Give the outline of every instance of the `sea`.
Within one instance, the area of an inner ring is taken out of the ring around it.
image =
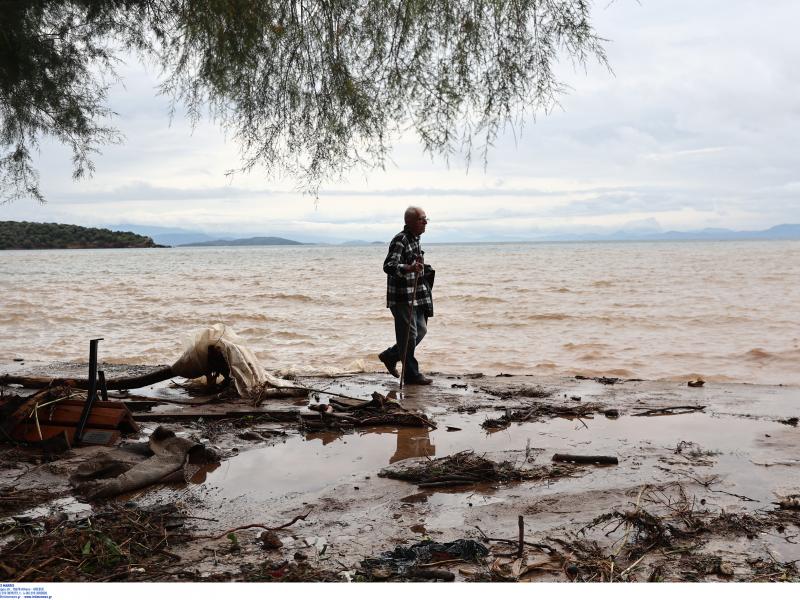
[[[424,244],[426,261],[436,269],[434,296],[435,314],[417,354],[423,372],[619,377],[677,381],[699,378],[710,381],[800,385],[800,241],[718,241],[570,243]],[[234,331],[270,371],[287,374],[332,374],[383,370],[376,356],[393,342],[393,324],[385,304],[386,277],[381,268],[387,246],[377,244],[365,246],[288,246],[19,251],[0,252],[0,365],[20,361],[87,361],[90,338],[100,338],[100,360],[107,363],[173,364],[196,331],[220,322]]]

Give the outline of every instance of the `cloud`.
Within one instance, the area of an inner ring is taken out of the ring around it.
[[[600,34],[610,39],[608,50],[614,74],[596,65],[580,71],[565,63],[557,68],[572,89],[550,115],[529,116],[522,131],[504,131],[490,152],[488,168],[475,164],[468,170],[456,160],[449,170],[442,160],[427,157],[408,133],[398,140],[386,169],[366,174],[354,172],[341,181],[323,186],[318,200],[296,193],[294,183],[257,169],[228,179],[224,173],[239,164],[238,147],[211,122],[203,121],[193,128],[179,110],[171,122],[168,113],[169,99],[155,94],[158,78],[132,60],[121,71],[127,86],[115,88],[110,98],[126,144],[105,149],[98,160],[94,179],[72,182],[68,152],[52,144],[43,143],[40,164],[43,187],[51,201],[44,206],[20,202],[0,207],[0,217],[96,224],[126,222],[174,226],[202,230],[349,239],[392,235],[407,204],[422,204],[433,218],[428,236],[443,241],[523,238],[554,230],[575,231],[643,225],[668,229],[715,227],[750,229],[800,220],[796,158],[800,153],[800,45],[789,43],[800,15],[800,5],[790,0],[773,0],[767,9],[756,0],[654,1],[596,4],[595,19]]]

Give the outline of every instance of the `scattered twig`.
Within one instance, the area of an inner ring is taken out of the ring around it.
[[[481,528],[476,525],[474,526],[481,534],[484,541],[510,544],[514,545],[518,544],[518,541],[507,539],[489,537]],[[553,547],[546,544],[533,542],[523,541],[524,545],[548,551],[549,553],[557,552]]]
[[[310,509],[306,514],[297,516],[287,523],[282,525],[273,527],[263,524],[250,524],[236,527],[225,531],[217,535],[195,536],[191,539],[218,539],[236,531],[253,528],[258,528],[270,531],[273,531],[287,528],[300,520],[305,520],[311,512]]]

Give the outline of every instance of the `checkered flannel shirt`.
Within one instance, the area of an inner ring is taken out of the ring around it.
[[[423,257],[425,253],[421,250],[419,236],[415,236],[406,228],[395,236],[390,243],[387,256],[384,262],[383,269],[387,276],[387,307],[399,305],[409,306],[413,292],[416,273],[403,271],[405,266],[413,263],[416,256]],[[427,316],[433,316],[433,301],[430,287],[420,273],[413,305],[419,307],[423,307]]]

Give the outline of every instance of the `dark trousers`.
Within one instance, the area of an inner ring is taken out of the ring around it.
[[[408,305],[390,307],[394,320],[396,344],[386,350],[383,354],[392,361],[402,361],[404,348],[406,351],[405,380],[412,380],[420,377],[419,365],[414,355],[416,346],[421,342],[427,332],[427,316],[423,307],[414,307],[412,311]],[[406,346],[406,336],[407,332],[410,337]]]

